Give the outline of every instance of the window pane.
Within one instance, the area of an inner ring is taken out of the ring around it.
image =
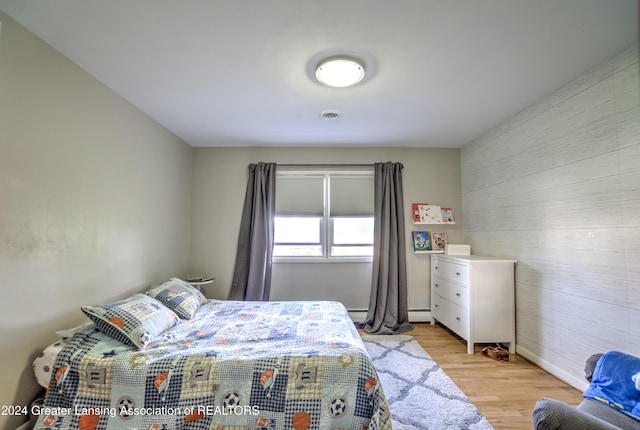
[[[277,216],[297,216],[301,215],[316,216],[322,216],[324,209],[324,197],[325,179],[323,175],[305,175],[299,176],[281,175],[277,175],[276,182],[276,200],[275,207]]]
[[[373,244],[374,226],[374,222],[373,217],[335,217],[333,220],[333,244],[338,245]]]
[[[320,244],[321,232],[321,224],[322,218],[314,217],[274,217],[274,240],[276,244]]]
[[[332,246],[331,251],[331,256],[373,256],[373,246]]]
[[[330,176],[330,206],[332,215],[337,216],[352,216],[373,215],[374,211],[374,175],[356,175],[340,176],[339,174]]]
[[[279,245],[275,244],[273,251],[273,255],[282,257],[291,256],[316,256],[320,257],[323,256],[322,251],[322,245]]]

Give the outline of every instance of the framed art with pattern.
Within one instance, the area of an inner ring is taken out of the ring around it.
[[[427,251],[431,250],[430,243],[430,236],[428,231],[412,231],[413,243],[413,252]]]
[[[434,251],[444,251],[447,241],[447,237],[446,232],[435,232],[433,230],[430,234],[431,249]]]

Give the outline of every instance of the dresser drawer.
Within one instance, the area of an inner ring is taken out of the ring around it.
[[[436,295],[432,295],[432,308],[431,312],[433,318],[439,321],[467,341],[469,333],[468,316],[468,311],[446,299]]]
[[[440,260],[434,263],[433,268],[434,273],[437,277],[451,280],[462,284],[467,285],[469,281],[469,271],[468,266],[462,265]]]
[[[442,297],[463,308],[468,309],[469,307],[469,292],[468,287],[435,276],[432,287],[434,293]]]
[[[431,299],[431,317],[445,324],[445,325],[449,322],[445,320],[445,315],[444,308],[442,304],[444,300],[442,297],[435,295],[437,294],[432,294]]]

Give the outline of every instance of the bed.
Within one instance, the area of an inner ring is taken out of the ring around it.
[[[388,405],[374,367],[344,306],[337,302],[248,302],[207,300],[195,289],[177,279],[173,279],[144,295],[139,294],[125,300],[106,305],[82,307],[93,323],[84,326],[58,346],[43,406],[34,411],[38,416],[35,428],[82,429],[221,429],[391,429]]]

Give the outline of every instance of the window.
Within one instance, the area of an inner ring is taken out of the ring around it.
[[[312,256],[317,257],[323,255],[322,239],[323,233],[323,217],[317,217],[276,216],[274,220],[274,256]]]
[[[370,217],[331,217],[332,226],[330,238],[331,240],[330,247],[331,251],[330,256],[373,256],[374,219],[371,215]]]
[[[335,260],[370,259],[373,254],[373,204],[374,186],[372,169],[353,171],[312,171],[290,170],[278,171],[276,187],[276,216],[274,220],[274,254],[275,260],[286,258],[303,261],[316,260]]]

